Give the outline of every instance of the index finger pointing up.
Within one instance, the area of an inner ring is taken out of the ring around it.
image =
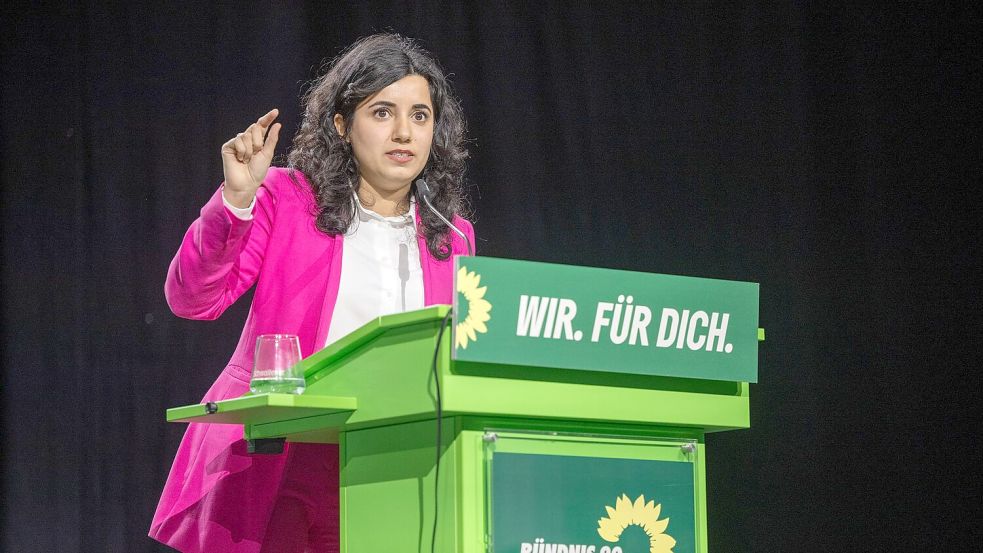
[[[257,122],[265,131],[272,123],[275,120],[279,113],[278,109],[274,108],[266,114],[257,120]]]

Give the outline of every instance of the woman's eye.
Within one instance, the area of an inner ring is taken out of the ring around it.
[[[374,116],[378,118],[384,118],[389,116],[389,110],[385,108],[380,108],[374,111]]]
[[[423,112],[417,112],[413,114],[413,117],[415,121],[422,122],[426,121],[429,117],[427,113]]]

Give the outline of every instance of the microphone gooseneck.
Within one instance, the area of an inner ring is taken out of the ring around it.
[[[431,193],[429,187],[424,179],[420,178],[415,181],[418,195],[429,209],[441,219],[444,223],[464,240],[468,248],[468,252],[470,256],[474,255],[472,245],[469,238],[458,228],[454,225],[437,210],[431,203],[430,198]]]

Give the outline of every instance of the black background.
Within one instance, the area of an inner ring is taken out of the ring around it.
[[[98,1],[33,7],[4,5],[2,43],[2,482],[3,551],[164,551],[145,535],[183,426],[164,424],[164,409],[198,401],[234,349],[249,300],[247,296],[215,323],[184,321],[170,314],[161,292],[167,266],[187,226],[222,179],[219,145],[273,106],[282,109],[282,155],[299,123],[299,93],[321,64],[359,36],[390,29],[419,39],[450,73],[469,120],[472,158],[469,169],[479,254],[761,283],[761,324],[769,334],[760,351],[760,383],[752,386],[752,429],[708,436],[709,545],[712,552],[839,551],[980,551],[978,416],[971,410],[979,396],[978,307],[980,129],[980,11],[977,5],[829,6],[825,3],[474,3],[165,3],[108,8]]]

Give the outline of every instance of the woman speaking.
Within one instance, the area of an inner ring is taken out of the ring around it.
[[[225,182],[206,204],[188,230],[170,266],[164,288],[168,303],[176,315],[192,319],[215,319],[252,286],[257,286],[241,338],[229,362],[201,401],[214,401],[241,396],[248,391],[256,337],[273,333],[298,335],[304,358],[379,315],[452,302],[453,256],[467,254],[468,246],[431,211],[415,202],[415,180],[422,177],[430,187],[432,205],[473,241],[473,227],[462,218],[465,126],[460,107],[437,63],[412,40],[387,33],[364,38],[345,51],[306,93],[304,118],[290,151],[288,168],[270,167],[281,128],[274,108],[221,147]],[[333,444],[288,444],[281,455],[249,455],[239,425],[190,424],[177,452],[150,529],[150,536],[183,552],[338,551],[338,450]]]

